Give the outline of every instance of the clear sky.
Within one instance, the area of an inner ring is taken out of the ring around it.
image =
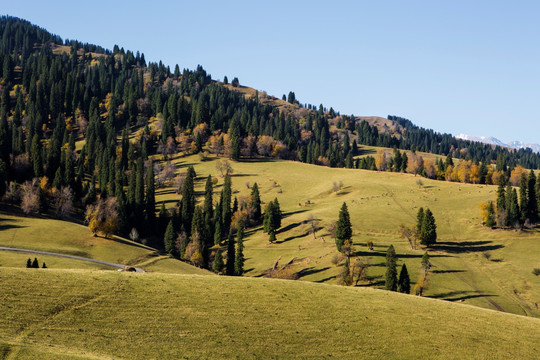
[[[540,1],[461,1],[245,1],[114,1],[33,1],[19,0],[2,3],[1,13],[24,18],[62,37],[100,45],[111,49],[115,45],[144,53],[147,61],[163,61],[167,66],[194,69],[199,63],[216,79],[239,77],[240,83],[279,96],[293,90],[301,103],[323,104],[345,114],[386,116],[390,114],[408,118],[418,125],[449,133],[494,136],[504,141],[519,140],[540,144]]]

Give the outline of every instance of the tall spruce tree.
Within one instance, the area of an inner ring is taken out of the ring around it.
[[[155,222],[155,195],[154,174],[153,165],[151,164],[147,167],[147,172],[145,181],[145,185],[146,191],[145,198],[146,218],[148,219],[150,227],[153,229]]]
[[[244,258],[243,251],[244,247],[243,243],[244,233],[244,224],[240,221],[238,225],[236,240],[236,244],[237,244],[235,256],[234,267],[234,274],[237,276],[242,276],[244,271]]]
[[[231,232],[229,232],[227,248],[227,254],[226,271],[226,275],[233,276],[235,275],[235,244],[234,235],[231,230]]]
[[[421,235],[421,243],[424,245],[429,246],[435,243],[437,239],[437,236],[435,219],[430,209],[429,208],[425,211],[422,222]]]
[[[410,279],[406,265],[407,264],[403,264],[400,273],[398,283],[398,289],[397,287],[398,292],[403,293],[409,294],[410,292]]]
[[[527,216],[533,224],[534,223],[538,222],[538,206],[536,188],[536,184],[537,180],[533,170],[530,170],[528,178],[528,193]]]
[[[175,255],[175,239],[176,237],[172,220],[170,220],[167,226],[164,236],[164,248],[166,252],[172,255]]]
[[[338,251],[341,251],[342,246],[344,245],[345,241],[352,239],[352,228],[351,224],[350,217],[346,203],[344,202],[340,210],[336,230],[336,244]]]
[[[222,221],[221,222],[221,227],[224,234],[228,234],[230,229],[230,225],[232,216],[231,210],[232,192],[232,185],[231,178],[228,173],[225,177],[223,186],[220,198],[221,210]]]
[[[520,178],[519,197],[519,204],[520,202],[519,211],[519,220],[520,224],[524,224],[526,220],[528,217],[528,182],[527,177],[524,172]]]
[[[195,207],[194,183],[195,177],[195,172],[192,166],[190,166],[187,171],[182,190],[182,209],[181,216],[183,224],[184,230],[191,236],[191,231],[192,225],[191,225]]]
[[[259,191],[258,184],[255,182],[252,187],[251,192],[251,207],[253,210],[253,219],[256,223],[260,223],[262,214],[261,211],[261,203]]]
[[[218,274],[222,272],[224,265],[221,251],[219,248],[214,255],[214,260],[212,265],[212,269],[215,273],[219,273]]]
[[[393,245],[390,245],[387,250],[386,257],[386,263],[385,286],[386,289],[392,291],[397,291],[397,284],[398,284],[396,264],[397,259],[396,258],[396,254]]]

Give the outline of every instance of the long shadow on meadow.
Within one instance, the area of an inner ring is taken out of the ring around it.
[[[312,267],[308,267],[310,268],[305,268],[297,272],[299,278],[301,278],[310,275],[322,272],[327,270],[331,268],[330,267],[318,268]]]
[[[504,247],[504,245],[497,244],[491,245],[493,241],[473,241],[455,242],[449,241],[447,242],[439,242],[435,244],[430,246],[431,249],[438,251],[442,251],[450,253],[457,253],[480,252],[491,251],[500,249]]]
[[[27,226],[23,226],[10,223],[2,223],[6,221],[15,222],[19,221],[20,220],[12,219],[8,220],[1,218],[0,219],[0,231],[5,230],[17,228],[23,228]]]
[[[474,298],[489,297],[493,297],[498,295],[490,294],[485,294],[479,291],[451,291],[449,292],[443,293],[427,296],[428,297],[438,299],[442,299],[448,301],[461,301]]]

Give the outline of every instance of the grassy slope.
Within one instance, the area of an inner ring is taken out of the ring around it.
[[[303,259],[296,270],[304,269],[302,280],[335,283],[339,269],[331,263],[336,253],[334,242],[325,229],[319,230],[317,240],[308,234],[308,226],[303,223],[311,213],[324,226],[336,218],[344,200],[348,204],[354,231],[353,239],[359,254],[370,259],[372,283],[381,287],[384,277],[384,259],[386,248],[393,243],[399,258],[398,265],[406,263],[413,281],[417,279],[423,249],[412,251],[405,239],[399,238],[397,230],[400,223],[413,224],[419,206],[428,207],[434,212],[438,227],[438,244],[431,252],[434,269],[428,296],[471,304],[526,315],[540,316],[538,308],[540,301],[540,279],[531,273],[533,268],[540,266],[536,255],[540,246],[540,235],[537,231],[523,232],[488,230],[480,225],[479,202],[495,198],[497,187],[433,181],[422,178],[423,186],[416,184],[419,178],[411,175],[347,169],[334,169],[288,161],[234,162],[233,189],[238,191],[237,196],[246,196],[250,191],[244,184],[258,182],[264,203],[277,197],[285,214],[282,230],[277,234],[278,243],[268,244],[268,236],[259,228],[249,232],[245,245],[247,276],[259,276],[281,256],[283,262],[295,258]],[[202,193],[204,186],[204,178],[209,174],[216,176],[215,159],[200,163],[197,156],[175,159],[183,172],[187,165],[194,165],[199,178],[195,189]],[[171,189],[157,189],[157,202],[164,201],[171,207],[180,197]],[[344,188],[337,193],[332,192],[333,182],[343,181]],[[375,252],[368,251],[365,246],[367,239],[375,243]],[[219,178],[215,200],[224,180]],[[490,252],[492,261],[485,260],[483,252]],[[313,205],[305,205],[308,199]],[[275,181],[279,186],[273,187]]]
[[[540,320],[501,313],[464,305],[376,290],[277,280],[186,275],[138,274],[76,270],[59,270],[1,269],[0,326],[0,350],[7,359],[36,359],[81,358],[85,359],[262,358],[472,358],[537,358],[540,354]]]
[[[159,256],[152,248],[121,238],[107,239],[100,237],[93,237],[87,227],[64,221],[41,218],[24,217],[2,213],[0,217],[0,246],[12,247],[60,253],[85,257],[116,263],[142,267],[148,271],[209,274],[209,272],[191,266],[166,256]],[[110,268],[105,266],[88,262],[54,257],[37,256],[40,262],[45,261],[49,267],[62,268],[78,268],[105,269]],[[26,263],[26,259],[33,256],[26,254],[0,253],[0,265],[5,266],[23,267]]]

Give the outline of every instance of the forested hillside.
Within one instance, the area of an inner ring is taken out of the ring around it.
[[[21,206],[25,213],[44,213],[81,220],[85,218],[93,231],[127,236],[136,227],[142,235],[154,240],[153,245],[173,253],[177,250],[163,238],[168,228],[187,235],[176,256],[182,256],[191,242],[199,244],[191,253],[201,257],[200,266],[208,266],[208,248],[232,236],[231,231],[262,222],[260,205],[244,224],[232,223],[235,211],[230,188],[226,181],[217,204],[212,200],[213,180],[208,179],[204,206],[196,206],[193,180],[199,175],[192,170],[174,183],[183,199],[171,214],[163,208],[156,216],[155,187],[161,177],[171,177],[169,158],[177,153],[186,154],[200,153],[203,160],[209,152],[236,160],[264,157],[287,159],[326,166],[414,172],[429,177],[463,182],[498,183],[500,179],[509,179],[516,166],[537,169],[540,165],[540,156],[529,150],[516,151],[458,139],[413,125],[409,120],[394,116],[387,117],[405,130],[398,134],[378,130],[375,126],[351,116],[342,115],[323,106],[301,105],[292,91],[284,98],[291,106],[280,106],[279,101],[263,92],[245,95],[238,79],[215,81],[200,65],[195,70],[172,68],[162,63],[147,63],[143,54],[115,46],[112,51],[97,46],[61,38],[18,18],[2,16],[0,20],[0,66],[1,72],[0,125],[0,194],[8,204]],[[359,158],[363,145],[395,148],[393,156],[383,153],[381,158]],[[415,157],[416,150],[447,156],[448,161],[426,164]],[[462,159],[469,172],[478,171],[478,177],[454,175],[453,158]],[[163,160],[166,166],[155,166],[156,159]],[[254,193],[250,206],[256,203],[258,194]]]

